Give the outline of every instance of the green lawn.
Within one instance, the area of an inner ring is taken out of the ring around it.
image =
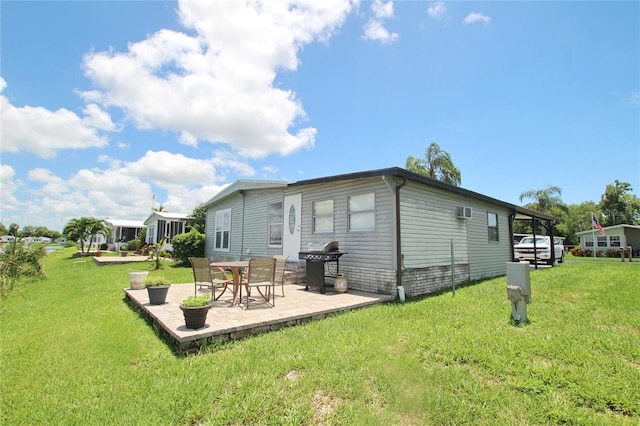
[[[123,288],[128,287],[127,271],[140,269],[140,265],[95,266],[91,261],[74,269],[69,249],[49,255],[45,262],[46,281],[21,282],[1,304],[0,424],[162,425],[169,424],[281,424],[439,425],[444,424],[516,425],[545,424],[639,425],[640,413],[640,263],[575,262],[531,272],[532,304],[528,306],[529,325],[511,325],[504,277],[489,280],[446,294],[368,308],[206,349],[196,356],[178,357],[123,300]],[[191,281],[191,269],[167,267],[150,275],[161,275],[176,283]]]

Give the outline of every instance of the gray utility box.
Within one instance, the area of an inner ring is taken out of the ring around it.
[[[527,262],[506,262],[507,284],[509,286],[517,286],[521,289],[520,293],[524,298],[527,304],[531,304],[530,272],[530,264]]]
[[[506,262],[507,282],[507,296],[512,306],[512,318],[516,321],[528,322],[527,308],[527,304],[531,303],[530,274],[530,266],[528,262]]]

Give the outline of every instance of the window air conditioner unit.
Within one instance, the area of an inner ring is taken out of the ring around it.
[[[458,206],[457,209],[457,217],[460,219],[471,219],[472,215],[472,209],[471,207],[463,206]]]

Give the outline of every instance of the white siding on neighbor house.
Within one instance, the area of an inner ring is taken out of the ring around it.
[[[469,267],[470,279],[474,280],[506,274],[506,263],[511,261],[511,249],[512,243],[509,231],[509,209],[474,199],[468,198],[466,204],[472,207],[472,218],[467,220],[467,235],[469,250]],[[498,233],[499,241],[489,241],[487,216],[489,212],[497,214],[498,218]]]
[[[465,205],[464,198],[460,195],[435,188],[428,187],[414,183],[410,184],[400,190],[401,198],[401,234],[402,252],[404,256],[403,267],[408,269],[413,268],[423,268],[435,266],[451,265],[451,242],[453,242],[455,264],[468,263],[468,251],[466,239],[467,229],[467,220],[457,219],[456,206]]]
[[[338,241],[340,251],[348,253],[340,258],[340,267],[356,266],[364,268],[394,269],[394,253],[395,249],[394,238],[394,196],[381,178],[370,178],[366,179],[331,182],[305,187],[302,191],[301,246],[303,251],[309,242],[330,241]],[[348,204],[349,196],[370,193],[375,193],[375,229],[360,231],[348,231]],[[313,233],[313,202],[331,199],[334,201],[334,227],[333,232],[325,233]],[[301,189],[296,187],[296,192]]]

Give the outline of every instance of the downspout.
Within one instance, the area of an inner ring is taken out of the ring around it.
[[[239,260],[243,260],[244,250],[244,235],[245,213],[245,192],[242,190],[240,190],[239,193],[242,198],[242,209],[241,230],[241,243],[240,256]]]
[[[403,267],[403,263],[401,239],[401,222],[400,218],[401,214],[400,201],[400,189],[407,185],[407,180],[405,177],[403,181],[395,186],[395,209],[396,256],[396,286],[399,298],[401,302],[405,302],[405,298],[402,275]],[[391,191],[392,189],[387,181],[385,175],[383,179]]]
[[[509,220],[508,224],[511,243],[510,245],[510,249],[511,261],[515,261],[514,240],[514,238],[513,227],[516,213],[513,210],[512,212],[509,216]]]

